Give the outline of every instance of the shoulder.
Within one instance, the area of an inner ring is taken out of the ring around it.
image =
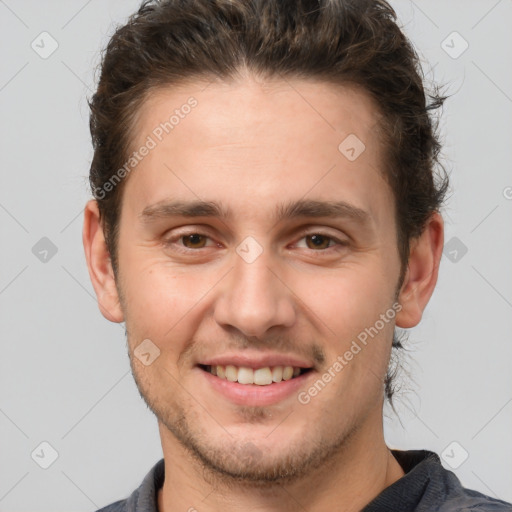
[[[158,491],[163,485],[165,474],[165,470],[164,459],[162,458],[156,463],[146,475],[138,488],[134,490],[129,497],[112,503],[96,511],[97,512],[157,512],[157,495]]]
[[[461,487],[460,490],[460,494],[448,498],[439,509],[439,512],[512,512],[512,504],[483,494],[479,492]]]
[[[388,489],[393,492],[388,494],[401,502],[411,498],[411,494],[417,496],[408,505],[410,510],[417,512],[429,512],[435,510],[439,512],[512,512],[512,504],[497,498],[491,497],[475,490],[464,487],[456,475],[451,471],[443,467],[439,457],[436,453],[426,450],[420,450],[404,451],[392,450],[393,455],[401,464],[406,474]]]
[[[506,502],[502,500],[484,494],[475,490],[464,487],[456,475],[451,471],[443,467],[440,462],[438,456],[430,457],[431,466],[430,471],[433,494],[437,494],[441,498],[438,512],[512,512],[512,504]]]
[[[128,505],[128,500],[120,500],[111,504],[96,511],[97,512],[128,512],[127,503]]]

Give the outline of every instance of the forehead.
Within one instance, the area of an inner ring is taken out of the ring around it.
[[[348,135],[347,129],[354,128],[362,141],[372,142],[379,130],[380,110],[371,97],[358,86],[351,84],[342,85],[311,79],[275,78],[264,80],[249,74],[236,80],[226,81],[189,81],[168,87],[151,90],[140,109],[135,137],[151,132],[161,123],[169,120],[174,112],[181,118],[173,120],[173,131],[184,118],[182,110],[188,111],[187,105],[193,97],[199,106],[200,116],[190,116],[192,120],[182,123],[181,131],[186,131],[188,126],[202,136],[201,144],[223,144],[233,145],[246,142],[251,136],[269,140],[273,138],[271,126],[292,128],[290,135],[298,136],[298,144],[313,138],[310,130],[314,128],[323,132],[331,132],[335,142],[340,136]],[[277,143],[283,140],[274,137]],[[225,130],[217,129],[221,124]],[[246,131],[239,131],[242,126]]]
[[[283,198],[299,199],[308,194],[330,200],[351,198],[355,207],[373,209],[384,201],[390,207],[390,191],[383,177],[382,148],[379,133],[380,112],[374,101],[365,93],[354,86],[343,86],[311,80],[286,79],[266,81],[247,76],[237,81],[190,82],[155,90],[148,97],[140,109],[133,136],[132,148],[136,151],[151,139],[154,145],[130,176],[127,186],[139,197],[139,214],[148,204],[166,200],[171,196],[180,199],[229,200],[236,207],[237,202],[246,206],[261,204],[261,200],[281,202]],[[379,202],[375,197],[384,196]]]

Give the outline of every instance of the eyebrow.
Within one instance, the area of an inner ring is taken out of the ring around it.
[[[308,200],[303,199],[277,205],[274,214],[274,220],[278,222],[284,220],[303,217],[316,218],[346,218],[366,225],[372,218],[367,211],[343,201],[330,201]],[[199,200],[187,201],[175,200],[173,201],[164,201],[145,207],[140,216],[143,223],[148,223],[158,219],[172,217],[214,217],[223,220],[228,220],[236,217],[231,210],[214,201],[203,201]]]

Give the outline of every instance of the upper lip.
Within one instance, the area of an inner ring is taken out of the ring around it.
[[[205,359],[198,363],[202,365],[213,366],[217,365],[222,366],[231,365],[241,367],[257,368],[279,366],[288,366],[304,368],[312,368],[313,366],[310,362],[293,355],[279,354],[273,352],[268,354],[259,354],[255,355],[241,354],[225,354]]]

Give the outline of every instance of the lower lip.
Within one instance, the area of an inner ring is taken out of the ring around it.
[[[237,405],[254,406],[265,406],[277,403],[293,395],[297,395],[300,389],[304,386],[306,381],[312,375],[313,369],[307,372],[289,380],[268,385],[242,384],[222,379],[206,371],[199,368],[198,370],[203,374],[209,384],[218,392]]]

